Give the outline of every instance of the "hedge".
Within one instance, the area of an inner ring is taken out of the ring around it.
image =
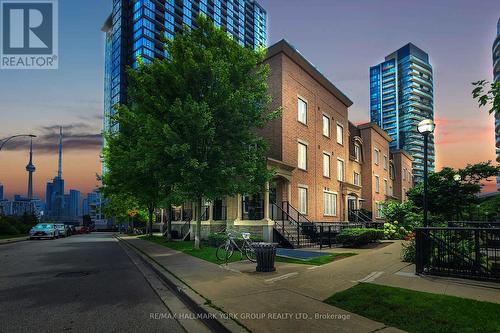
[[[378,241],[379,240],[384,239],[384,232],[383,230],[367,228],[346,228],[341,231],[337,237],[337,242],[347,245],[359,246]]]
[[[217,247],[226,241],[227,237],[226,233],[210,233],[208,237],[208,245],[210,246]],[[253,242],[262,242],[264,238],[252,235],[251,234],[250,239]],[[238,244],[243,243],[243,239],[240,232],[237,237],[234,237]]]

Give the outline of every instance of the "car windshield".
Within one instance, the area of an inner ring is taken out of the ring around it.
[[[35,226],[35,228],[40,229],[47,229],[47,228],[49,229],[53,227],[53,225],[49,224],[39,224]]]

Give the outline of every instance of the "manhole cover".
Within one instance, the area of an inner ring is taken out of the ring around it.
[[[63,272],[56,275],[56,277],[67,278],[73,278],[87,276],[91,274],[91,272],[85,272],[81,271],[83,272]]]

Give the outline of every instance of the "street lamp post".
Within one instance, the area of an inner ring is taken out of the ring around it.
[[[424,183],[423,206],[423,217],[424,227],[429,227],[428,218],[428,141],[429,135],[433,133],[435,126],[433,120],[429,119],[425,119],[418,124],[418,130],[424,137]]]
[[[24,134],[20,135],[16,135],[0,140],[0,151],[1,151],[5,144],[11,140],[15,138],[22,137],[26,137],[35,138],[36,136],[37,135],[27,134]]]

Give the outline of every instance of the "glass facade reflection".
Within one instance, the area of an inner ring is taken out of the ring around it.
[[[390,145],[391,150],[403,149],[412,155],[414,159],[413,166],[413,173],[415,182],[423,181],[423,138],[417,129],[418,123],[424,119],[434,119],[433,102],[433,73],[428,54],[410,43],[386,57],[384,62],[370,68],[370,112],[371,122],[375,122],[391,136],[393,140]],[[429,171],[433,171],[435,159],[434,144],[434,139],[431,135],[429,142]]]
[[[106,43],[105,80],[104,131],[116,131],[118,125],[109,118],[113,113],[113,104],[126,104],[126,68],[130,66],[137,69],[137,57],[140,56],[147,63],[156,58],[160,59],[168,56],[163,48],[161,41],[162,34],[170,39],[185,26],[195,29],[194,22],[199,13],[212,19],[215,25],[222,28],[242,46],[254,48],[267,46],[267,13],[255,0],[113,0],[113,6],[112,13],[103,27]]]

